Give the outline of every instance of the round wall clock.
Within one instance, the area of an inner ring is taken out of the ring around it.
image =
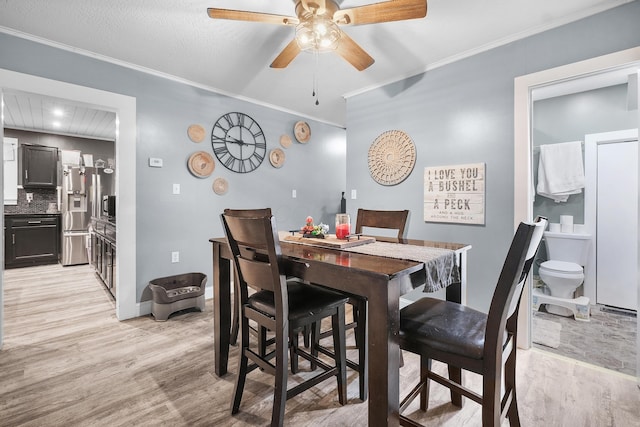
[[[203,151],[199,151],[194,153],[189,157],[188,162],[188,168],[191,173],[195,176],[200,178],[204,178],[208,177],[212,173],[215,168],[215,164],[213,158],[209,153]]]
[[[389,186],[398,184],[406,179],[413,169],[415,164],[416,156],[416,151],[414,143],[411,139],[405,132],[398,130],[391,130],[385,132],[378,136],[369,148],[368,157],[368,164],[370,173],[373,179],[380,184]]]
[[[301,143],[305,143],[309,141],[311,133],[309,124],[303,121],[298,121],[294,126],[294,135],[297,141]]]
[[[225,167],[233,172],[242,173],[252,172],[262,163],[266,154],[266,139],[258,123],[245,113],[232,112],[224,115],[217,120],[212,130],[211,139],[214,154]]]

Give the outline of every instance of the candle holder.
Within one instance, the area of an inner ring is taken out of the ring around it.
[[[350,218],[349,214],[344,213],[336,214],[336,220],[335,218],[336,226],[336,235],[337,239],[344,240],[350,235]]]

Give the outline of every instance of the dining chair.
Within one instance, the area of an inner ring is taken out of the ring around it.
[[[271,426],[279,426],[283,423],[286,400],[325,380],[336,377],[339,403],[343,406],[346,402],[345,330],[344,326],[345,304],[348,298],[341,294],[318,286],[286,278],[283,270],[281,252],[275,219],[272,215],[266,215],[264,211],[256,211],[254,216],[246,210],[241,211],[226,209],[221,218],[237,272],[235,291],[240,300],[240,344],[237,375],[231,407],[232,414],[238,414],[247,374],[258,368],[275,376],[274,397],[271,419]],[[330,317],[332,326],[335,354],[333,366],[295,345],[291,338],[303,327]],[[288,369],[289,362],[288,353],[290,349],[296,358],[301,356],[321,368],[321,372],[307,379],[291,389],[287,389]],[[274,335],[274,346],[269,347],[269,351],[259,343],[256,351],[250,345],[249,320],[255,322],[260,330],[270,330]],[[295,268],[303,270],[308,266],[301,260]],[[249,287],[256,291],[249,296]]]
[[[239,299],[234,297],[234,306],[232,324],[230,335],[230,343],[236,345],[239,331],[239,321],[240,317],[239,314],[240,310]],[[235,216],[246,216],[250,217],[261,216],[271,216],[272,212],[270,208],[264,208],[262,209],[234,210]],[[251,331],[257,334],[261,337],[264,335],[264,331],[261,333],[256,330],[252,328]],[[237,271],[235,271],[235,264],[234,267],[234,273],[237,278]],[[261,349],[266,345],[261,342]]]
[[[404,238],[405,230],[409,212],[408,210],[402,210],[398,211],[390,210],[370,210],[360,208],[357,212],[355,231],[356,234],[364,234],[371,235],[371,233],[364,233],[363,231],[366,226],[367,230],[374,229],[397,230],[397,238],[399,241]]]
[[[420,395],[420,409],[425,412],[428,408],[429,390],[429,380],[433,380],[450,389],[452,404],[462,407],[462,395],[482,405],[482,425],[497,427],[506,416],[512,427],[520,425],[516,395],[516,359],[518,310],[523,288],[541,240],[547,221],[545,217],[538,217],[533,224],[519,223],[508,252],[493,295],[488,314],[483,313],[458,303],[426,297],[419,300],[401,310],[399,341],[401,349],[420,355],[420,382],[400,404],[400,412],[404,411],[416,397]],[[482,394],[476,393],[462,385],[462,369],[482,375]],[[449,379],[432,371],[432,359],[448,364]],[[405,426],[420,426],[420,424],[402,415],[400,423]]]
[[[368,391],[368,380],[367,363],[368,359],[367,346],[367,300],[361,297],[348,294],[349,298],[348,304],[352,305],[352,321],[346,325],[346,330],[354,329],[355,340],[358,351],[358,362],[347,359],[347,366],[357,371],[359,375],[359,392],[361,400],[366,400]],[[355,234],[362,234],[364,229],[368,226],[367,231],[375,229],[382,230],[397,230],[396,238],[399,243],[404,237],[409,211],[405,210],[394,211],[390,210],[371,210],[359,208],[357,212]],[[332,331],[328,330],[317,334],[320,340],[329,336]],[[331,355],[331,351],[323,346],[318,348],[323,353]],[[384,239],[390,239],[387,235]]]

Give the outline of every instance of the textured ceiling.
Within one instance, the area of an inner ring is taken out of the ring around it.
[[[150,0],[134,2],[127,0],[67,0],[60,2],[45,0],[0,1],[0,31],[47,40],[76,51],[107,57],[118,62],[175,77],[193,84],[339,126],[345,126],[345,97],[407,77],[448,62],[626,3],[632,0],[429,0],[427,18],[415,20],[341,28],[375,59],[375,64],[363,71],[358,71],[334,53],[321,55],[316,66],[313,55],[301,54],[285,69],[273,69],[268,66],[293,36],[293,28],[263,23],[213,20],[207,16],[206,7],[228,8],[288,15],[294,15],[294,0]],[[342,8],[377,2],[373,0],[338,0]],[[320,105],[315,105],[312,95],[314,72],[318,80]]]

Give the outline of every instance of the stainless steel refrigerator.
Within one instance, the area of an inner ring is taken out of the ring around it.
[[[92,213],[94,212],[94,203],[90,193],[92,178],[95,172],[94,168],[69,166],[64,166],[62,172],[61,201],[61,213],[62,235],[61,246],[62,250],[61,261],[62,266],[84,264],[88,263],[87,244],[89,233],[88,229]]]
[[[106,164],[105,163],[104,167],[100,166],[91,169],[91,181],[90,196],[92,203],[92,210],[90,210],[93,217],[99,218],[107,215],[103,211],[103,197],[115,195],[115,174],[111,166]],[[95,162],[97,166],[99,164],[102,165],[105,161],[99,160]]]

